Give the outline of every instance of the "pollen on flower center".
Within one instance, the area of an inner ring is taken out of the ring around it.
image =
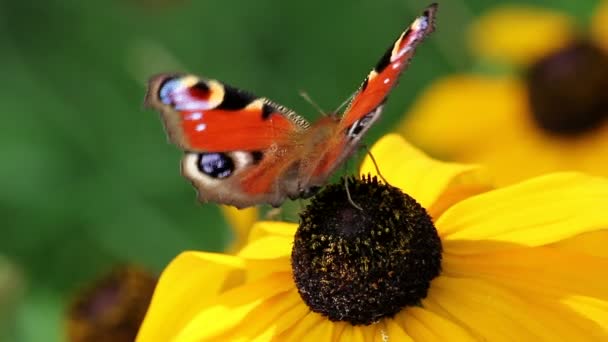
[[[348,201],[344,184],[329,185],[316,196],[301,215],[301,223],[296,233],[291,259],[295,283],[302,298],[311,310],[327,316],[331,321],[347,321],[354,325],[369,324],[394,315],[406,306],[417,305],[426,296],[432,279],[439,275],[441,267],[441,242],[431,219],[424,208],[411,197],[392,186],[379,183],[376,178],[367,177],[362,179],[349,179],[349,191],[353,201],[364,210],[359,210]]]
[[[563,136],[576,135],[598,127],[608,119],[608,97],[605,92],[608,87],[608,54],[598,47],[587,41],[576,41],[570,45],[549,55],[533,64],[527,74],[527,80],[529,92],[529,100],[533,117],[538,126],[550,133]]]

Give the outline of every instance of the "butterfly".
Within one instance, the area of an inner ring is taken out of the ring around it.
[[[242,208],[262,204],[278,207],[287,199],[305,198],[311,196],[354,151],[365,133],[379,118],[388,95],[412,57],[418,44],[433,31],[437,4],[432,4],[407,28],[389,48],[353,95],[343,114],[333,113],[320,118],[311,124],[293,111],[265,98],[261,98],[218,81],[189,74],[161,74],[152,78],[149,82],[145,105],[160,111],[169,140],[184,151],[181,167],[182,173],[198,189],[198,199],[202,202],[214,202]]]

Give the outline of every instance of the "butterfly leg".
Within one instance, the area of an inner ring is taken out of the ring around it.
[[[362,207],[361,207],[355,203],[352,199],[348,186],[348,177],[344,177],[344,183],[348,200],[352,206],[359,210],[363,211]]]
[[[274,207],[267,211],[265,215],[264,216],[265,220],[275,221],[283,219],[282,218],[282,216],[283,212],[281,207]]]
[[[382,174],[376,161],[373,155],[367,145],[363,144],[362,143],[361,148],[365,149],[368,156],[369,156],[373,163],[376,171],[378,175],[383,181],[385,184],[390,185],[390,184],[385,178]]]

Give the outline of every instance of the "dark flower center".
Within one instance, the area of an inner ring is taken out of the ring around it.
[[[79,293],[69,308],[68,315],[68,339],[73,342],[86,341],[92,342],[99,341],[134,341],[147,310],[156,284],[156,277],[138,268],[130,266],[124,266],[116,269],[101,278],[90,286]]]
[[[531,66],[527,75],[527,81],[529,92],[529,100],[533,116],[539,127],[552,134],[563,136],[571,136],[579,134],[600,126],[608,119],[608,55],[603,50],[589,42],[580,40],[556,52],[541,59]]]
[[[349,179],[349,191],[353,201],[364,210],[357,209],[348,200],[344,184],[329,185],[315,197],[301,215],[301,223],[296,233],[291,259],[295,283],[302,298],[311,310],[324,315],[333,321],[347,321],[354,325],[367,325],[386,317],[392,317],[406,306],[417,305],[426,297],[432,279],[439,275],[441,267],[441,242],[431,219],[424,208],[411,197],[392,186],[380,183],[377,179],[368,176],[361,179]]]

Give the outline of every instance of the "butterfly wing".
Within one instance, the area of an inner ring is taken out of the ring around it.
[[[146,105],[160,111],[170,141],[186,151],[182,162],[182,173],[198,189],[200,201],[210,201],[243,207],[263,203],[279,204],[286,198],[278,178],[288,166],[289,158],[279,158],[291,150],[298,136],[308,128],[308,123],[294,112],[270,101],[213,80],[204,79],[193,75],[179,74],[162,74],[151,79],[145,101]]]
[[[356,147],[361,138],[379,117],[382,111],[384,103],[397,82],[400,75],[408,65],[419,43],[423,41],[425,37],[434,31],[437,4],[433,4],[426,9],[398,38],[388,49],[374,68],[368,75],[358,90],[353,96],[352,100],[343,115],[338,125],[337,134],[328,146],[319,164],[314,172],[314,176],[321,178],[326,177],[348,157]]]
[[[416,19],[399,37],[387,50],[375,67],[367,76],[345,111],[341,121],[342,128],[351,127],[353,131],[350,135],[356,135],[357,128],[362,129],[361,125],[352,126],[358,121],[368,116],[379,116],[383,104],[392,89],[396,84],[401,73],[405,70],[414,54],[415,50],[419,43],[423,41],[425,37],[434,31],[437,4],[433,4],[426,9],[423,14]]]
[[[219,152],[245,150],[263,150],[288,137],[291,133],[305,129],[309,124],[294,112],[267,99],[257,97],[249,93],[224,84],[216,80],[203,79],[193,75],[164,74],[151,78],[144,105],[160,111],[170,140],[184,150],[193,151]]]

